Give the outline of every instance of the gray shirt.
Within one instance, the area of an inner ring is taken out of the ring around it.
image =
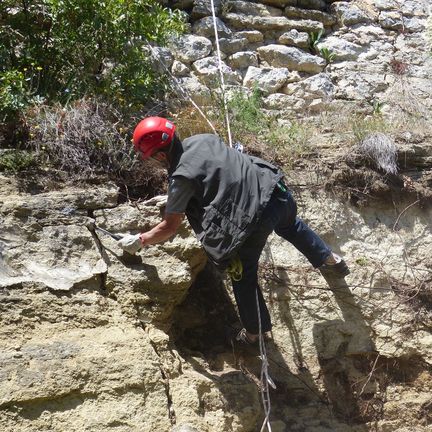
[[[182,176],[176,176],[171,178],[170,178],[169,182],[167,202],[165,212],[168,214],[180,214],[185,213],[187,207],[190,199],[191,199],[195,192],[195,186],[193,181]]]

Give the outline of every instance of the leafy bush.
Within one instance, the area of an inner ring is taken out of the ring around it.
[[[89,94],[103,94],[124,105],[142,104],[159,86],[160,80],[155,78],[148,64],[147,55],[143,49],[144,41],[162,43],[171,33],[183,30],[181,12],[173,12],[163,7],[155,0],[36,0],[32,1],[2,0],[0,8],[0,94],[6,96],[0,111],[20,109],[30,96],[38,95],[48,101],[67,102]]]
[[[254,88],[250,94],[240,90],[235,91],[228,103],[228,109],[230,113],[230,117],[232,124],[232,128],[237,135],[237,139],[241,140],[243,133],[258,133],[267,127],[267,122],[262,109],[262,96],[260,91],[258,88]]]
[[[36,162],[34,154],[26,151],[12,149],[14,150],[6,150],[0,153],[0,170],[9,173],[17,173],[23,171],[32,166],[34,166],[35,162]]]
[[[335,59],[336,58],[336,54],[330,51],[328,48],[324,47],[319,50],[319,52],[321,56],[326,62],[328,64],[332,63]]]
[[[312,54],[317,54],[319,51],[317,46],[318,44],[321,40],[324,33],[324,29],[323,31],[322,29],[317,32],[310,32],[308,35],[308,39],[309,49]]]

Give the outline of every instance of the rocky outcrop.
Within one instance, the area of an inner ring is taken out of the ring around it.
[[[0,423],[4,431],[116,430],[165,431],[255,431],[263,419],[257,382],[261,373],[256,351],[244,351],[227,343],[224,332],[237,320],[231,291],[219,274],[205,265],[205,256],[186,224],[170,242],[144,249],[136,256],[125,255],[108,235],[92,230],[91,220],[110,232],[133,232],[153,226],[160,218],[164,202],[156,199],[144,203],[118,204],[118,189],[109,185],[82,189],[70,186],[56,191],[26,193],[16,180],[2,177],[0,265],[1,329],[0,371],[1,375]],[[260,274],[274,323],[273,340],[267,343],[271,377],[277,386],[271,393],[273,430],[341,431],[364,431],[377,424],[378,430],[426,432],[430,423],[431,357],[430,211],[404,200],[394,201],[395,209],[386,205],[358,208],[324,194],[296,191],[301,215],[350,263],[351,275],[344,281],[325,280],[291,247],[274,236],[264,251]],[[288,183],[307,185],[310,191],[316,189],[316,177],[293,173]]]

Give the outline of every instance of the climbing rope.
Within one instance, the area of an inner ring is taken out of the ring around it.
[[[267,426],[268,432],[272,432],[270,422],[271,402],[269,389],[269,385],[275,389],[276,387],[268,372],[268,366],[269,366],[265,344],[264,336],[262,332],[262,327],[258,293],[258,285],[256,288],[256,300],[257,312],[259,328],[259,342],[260,356],[262,364],[261,371],[260,379],[261,383],[261,395],[265,416],[260,432],[263,432]]]
[[[225,115],[225,121],[227,129],[228,139],[229,145],[231,148],[233,147],[231,133],[229,117],[226,97],[224,77],[223,75],[222,64],[219,41],[214,3],[215,1],[211,0],[211,5],[213,20],[213,22],[215,37],[216,48],[218,60],[218,66],[220,78],[221,90],[223,102],[224,111]]]

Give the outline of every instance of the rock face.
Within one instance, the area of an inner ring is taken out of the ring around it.
[[[236,315],[229,286],[205,262],[204,254],[185,224],[171,241],[141,251],[136,257],[123,254],[111,237],[88,229],[91,220],[110,232],[134,232],[148,228],[160,220],[162,205],[158,200],[136,205],[118,204],[117,188],[110,186],[87,189],[72,187],[36,194],[23,193],[13,179],[1,177],[0,303],[1,307],[0,394],[0,423],[3,431],[131,431],[256,431],[263,419],[257,382],[261,370],[256,351],[233,350],[225,339],[226,326],[232,325]],[[273,236],[264,252],[261,274],[264,291],[274,321],[273,338],[267,345],[271,376],[278,389],[271,391],[272,423],[274,430],[365,431],[378,425],[378,430],[427,432],[430,428],[430,396],[432,388],[432,358],[430,262],[430,209],[413,206],[407,201],[394,202],[396,209],[385,205],[359,208],[325,195],[302,192],[298,197],[301,215],[350,263],[351,274],[345,281],[325,280],[288,244]],[[316,178],[296,173],[288,180],[293,186],[300,183],[316,190]],[[400,417],[401,410],[410,414]]]

